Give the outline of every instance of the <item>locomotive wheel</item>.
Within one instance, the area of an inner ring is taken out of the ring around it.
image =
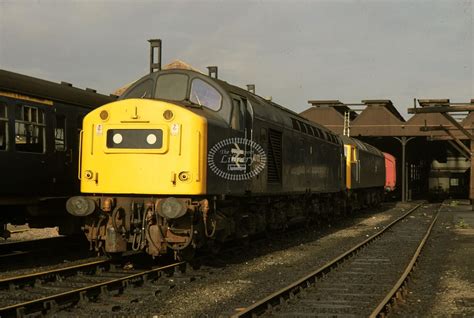
[[[189,261],[193,259],[195,255],[196,249],[190,245],[182,250],[177,251],[176,254],[176,258],[180,261]]]
[[[214,240],[208,242],[208,248],[211,253],[215,255],[219,254],[220,250],[221,252],[221,247],[222,247],[220,242],[217,242]]]

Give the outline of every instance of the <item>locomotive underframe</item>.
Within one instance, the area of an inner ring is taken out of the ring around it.
[[[99,197],[86,197],[95,202],[95,211],[86,218],[84,230],[93,250],[111,253],[120,253],[129,250],[144,251],[153,256],[163,255],[173,251],[176,258],[186,258],[190,251],[207,246],[211,248],[227,241],[244,239],[260,233],[282,231],[292,225],[317,224],[331,217],[349,213],[354,210],[380,204],[383,197],[383,188],[372,188],[349,192],[325,193],[326,194],[306,193],[295,195],[273,196],[219,197],[133,197],[129,196]],[[170,216],[163,206],[167,199],[184,208],[184,213]]]

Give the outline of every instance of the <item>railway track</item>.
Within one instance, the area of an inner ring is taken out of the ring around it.
[[[437,219],[439,208],[430,208],[420,209],[421,203],[374,235],[315,271],[284,288],[258,301],[246,308],[242,309],[232,317],[253,317],[262,315],[288,317],[336,317],[340,316],[349,317],[385,317],[397,299],[401,298],[406,291],[407,281],[419,255]]]
[[[160,277],[163,273],[175,270],[184,265],[184,261],[145,270],[128,269],[122,266],[116,266],[109,258],[83,264],[4,279],[0,280],[0,317],[22,317],[33,314],[47,314],[70,307],[82,302],[96,299],[101,296],[107,295],[114,292],[121,293],[128,287],[139,286]]]

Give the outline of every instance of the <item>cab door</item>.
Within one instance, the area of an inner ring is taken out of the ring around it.
[[[73,173],[71,168],[72,160],[72,151],[68,129],[71,124],[69,119],[65,111],[61,107],[57,107],[53,115],[52,125],[53,137],[53,160],[55,164],[54,177],[55,193],[58,195],[70,194],[73,186],[72,180],[75,180],[71,177]]]
[[[30,194],[41,196],[50,192],[53,185],[51,177],[51,169],[53,168],[49,160],[50,152],[48,146],[48,134],[50,123],[51,106],[18,100],[13,105],[14,119],[12,127],[14,135],[14,146],[12,141],[14,156],[14,163],[16,167],[19,167],[14,179],[6,179],[11,182],[9,187],[23,195]]]

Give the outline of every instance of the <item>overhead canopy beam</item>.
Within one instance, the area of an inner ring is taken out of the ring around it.
[[[460,147],[465,151],[465,155],[470,159],[472,155],[472,154],[469,148],[465,145],[457,138],[455,136],[451,131],[447,130],[445,130],[451,137],[454,141]]]
[[[420,130],[423,131],[445,131],[463,151],[462,152],[463,156],[464,156],[470,159],[471,158],[471,154],[470,150],[467,146],[463,144],[461,140],[460,140],[446,127],[442,125],[438,125],[440,126],[432,127],[421,127]]]
[[[470,155],[471,166],[470,173],[470,186],[469,197],[471,201],[472,208],[474,211],[474,136],[468,131],[458,122],[447,113],[453,112],[469,112],[474,111],[474,99],[471,99],[471,103],[450,103],[449,99],[439,100],[422,100],[418,99],[418,103],[423,107],[417,108],[415,103],[415,108],[409,108],[407,112],[416,114],[421,113],[439,113],[464,134],[470,141],[470,148],[468,151],[466,146],[459,141],[450,130],[446,129],[441,124],[440,126],[444,131],[450,135],[453,139],[466,153]],[[428,127],[421,127],[420,130],[421,130]]]
[[[451,116],[449,114],[445,113],[442,114],[442,115],[464,134],[468,139],[473,140],[474,140],[474,136],[469,132],[457,121]]]
[[[459,112],[474,111],[474,105],[466,103],[467,104],[465,104],[461,106],[428,106],[424,107],[408,108],[408,113],[410,114],[427,113],[440,113]]]
[[[447,140],[450,145],[457,150],[460,154],[461,155],[467,159],[470,160],[471,156],[465,152],[465,150],[463,148],[459,147],[459,145],[451,140]]]
[[[471,99],[470,103],[451,103],[449,99],[418,99],[418,104],[422,107],[416,107],[416,100],[413,108],[409,108],[408,111],[409,114],[427,113],[441,113],[474,111],[474,99]]]

